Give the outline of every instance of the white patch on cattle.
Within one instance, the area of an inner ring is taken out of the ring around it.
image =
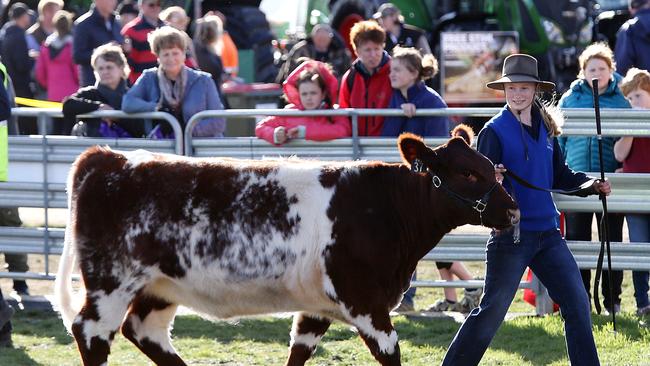
[[[153,153],[142,149],[138,149],[133,151],[125,151],[121,152],[127,160],[127,165],[131,168],[135,168],[141,164],[149,162],[155,160],[155,157]]]
[[[290,334],[291,338],[289,348],[291,348],[294,344],[298,344],[303,345],[310,349],[314,349],[318,345],[323,335],[317,335],[313,333],[298,333],[298,328],[299,324],[304,318],[301,313],[296,313],[293,319],[292,328]],[[314,315],[310,315],[310,317],[315,318],[321,318]]]
[[[176,354],[176,351],[172,345],[170,337],[171,323],[176,313],[177,306],[170,306],[162,310],[152,310],[142,322],[137,316],[130,316],[128,320],[133,327],[135,339],[141,344],[145,338],[154,343],[160,346],[162,350],[170,354]]]
[[[380,351],[387,354],[393,354],[398,341],[397,332],[393,329],[389,334],[380,330],[375,329],[372,323],[372,319],[370,315],[359,315],[355,317],[352,316],[349,309],[344,304],[340,304],[341,311],[349,322],[357,327],[360,332],[376,340]]]
[[[98,337],[110,343],[109,337],[111,332],[116,332],[123,321],[129,304],[134,294],[124,289],[129,286],[127,280],[121,284],[121,287],[113,291],[108,295],[102,291],[98,291],[91,294],[98,313],[99,321],[89,320],[83,320],[83,329],[86,345],[90,350],[90,342],[93,337]],[[78,316],[75,322],[81,321],[82,319]]]
[[[337,299],[338,297],[334,286],[330,277],[325,273],[323,276],[323,280],[322,283],[325,293],[333,299]],[[325,269],[324,259],[323,257],[321,260],[321,264]]]
[[[317,335],[313,333],[299,334],[295,334],[292,330],[291,335],[291,339],[289,348],[293,347],[294,344],[304,345],[306,347],[310,349],[314,349],[320,341],[322,337],[321,335]]]
[[[265,177],[248,172],[240,173],[239,180],[245,187],[240,190],[239,200],[248,188],[274,181],[285,189],[288,199],[295,195],[297,202],[291,205],[287,216],[291,218],[300,217],[297,229],[287,238],[277,229],[268,226],[267,236],[253,231],[244,236],[244,229],[250,230],[242,217],[236,217],[232,222],[222,223],[209,222],[207,214],[202,207],[194,207],[189,203],[183,206],[184,213],[192,212],[193,224],[184,226],[165,223],[159,227],[150,228],[158,238],[183,238],[179,243],[179,256],[186,271],[185,278],[169,278],[159,277],[147,286],[146,292],[171,302],[181,304],[210,317],[225,318],[249,315],[281,312],[302,311],[342,318],[337,304],[330,299],[336,297],[334,286],[325,272],[323,253],[332,242],[332,222],[327,216],[327,210],[335,189],[324,187],[318,182],[324,162],[303,162],[282,165]],[[227,239],[228,244],[218,258],[196,255],[201,241],[214,240],[218,237]],[[277,261],[277,253],[285,253],[296,260]],[[133,227],[130,236],[139,232]],[[188,258],[191,263],[185,263],[184,258]]]
[[[124,239],[130,252],[133,250],[135,244],[134,239],[143,234],[149,233],[152,228],[152,224],[155,213],[155,207],[153,204],[149,204],[139,212],[138,219],[128,224],[128,228],[125,232]]]

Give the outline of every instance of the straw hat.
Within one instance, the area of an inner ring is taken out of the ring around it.
[[[502,77],[499,79],[485,84],[489,88],[499,90],[504,90],[504,83],[527,82],[537,83],[542,91],[549,92],[555,88],[555,84],[551,82],[539,80],[537,61],[533,56],[523,54],[514,54],[509,56],[505,59],[502,71]]]

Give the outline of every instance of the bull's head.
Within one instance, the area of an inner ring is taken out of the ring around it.
[[[419,136],[411,134],[402,134],[397,142],[404,162],[410,166],[412,171],[427,177],[433,181],[433,189],[439,190],[441,194],[446,195],[451,203],[460,210],[460,214],[455,224],[460,225],[468,223],[501,229],[507,228],[519,221],[520,213],[517,205],[500,184],[496,181],[494,165],[487,158],[470,147],[473,133],[468,127],[462,125],[453,130],[451,139],[445,144],[434,149],[427,147]]]

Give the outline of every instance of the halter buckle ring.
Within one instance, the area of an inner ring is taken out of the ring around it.
[[[434,175],[432,179],[432,181],[435,187],[438,188],[441,186],[441,179],[436,175]]]
[[[487,204],[485,203],[481,200],[477,200],[476,202],[475,200],[475,205],[473,206],[473,210],[474,209],[480,213],[482,213],[485,211]]]

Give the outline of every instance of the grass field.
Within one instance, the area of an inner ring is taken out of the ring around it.
[[[281,365],[285,359],[289,337],[290,319],[268,317],[242,320],[235,324],[224,322],[212,323],[193,316],[178,316],[173,333],[175,347],[190,365]],[[482,365],[567,365],[568,361],[565,355],[562,322],[559,316],[542,317],[518,317],[504,323],[483,360]],[[41,313],[21,313],[15,319],[14,339],[17,349],[0,349],[0,365],[79,365],[77,352],[72,340],[65,332],[59,320],[54,316]],[[618,332],[613,334],[611,326],[603,316],[594,316],[594,331],[603,365],[650,365],[650,330],[634,316],[625,314],[618,318]],[[401,315],[393,319],[399,334],[403,364],[408,365],[435,365],[439,363],[459,324],[450,319],[434,318],[409,320]],[[362,342],[348,326],[337,323],[328,331],[309,365],[374,365],[372,358]],[[136,348],[122,337],[117,335],[109,360],[111,365],[145,365],[149,362]]]
[[[174,345],[189,365],[283,365],[287,350],[291,321],[289,317],[265,317],[226,322],[210,322],[193,315],[177,316],[172,336]],[[481,365],[568,365],[564,344],[562,319],[557,315],[541,317],[520,315],[504,322]],[[0,365],[79,365],[78,353],[72,338],[67,335],[58,316],[52,313],[20,312],[14,318],[14,337],[15,349],[0,349]],[[650,365],[650,329],[646,320],[635,317],[630,273],[626,273],[624,282],[623,313],[617,317],[617,333],[612,332],[611,317],[594,314],[594,333],[603,365]],[[432,318],[409,318],[398,316],[393,318],[400,340],[403,363],[407,365],[435,365],[440,363],[444,353],[460,324],[450,317]],[[325,335],[310,365],[374,365],[373,360],[362,341],[349,326],[336,322]],[[118,334],[108,364],[117,365],[146,365],[151,363],[129,342]],[[442,289],[417,289],[416,308],[424,309],[442,295]],[[510,309],[511,314],[531,314],[535,309],[522,301],[520,291]],[[433,278],[436,273],[433,264],[424,264],[417,269],[421,278]],[[32,287],[46,293],[51,290],[52,282],[29,281]],[[1,280],[1,284],[5,295],[10,289],[10,280]],[[478,275],[482,269],[481,264],[473,264],[470,269]],[[38,266],[38,260],[31,259],[32,266]]]
[[[281,365],[286,357],[291,321],[289,317],[264,317],[226,322],[210,322],[193,315],[177,316],[172,334],[174,346],[189,365]],[[510,309],[510,314],[517,315],[503,324],[483,360],[482,365],[568,365],[565,349],[562,319],[557,315],[542,317],[526,316],[534,312],[533,307],[523,302],[519,291]],[[57,314],[21,311],[14,318],[14,349],[0,349],[0,365],[80,365],[79,358],[73,339],[67,335]],[[650,328],[647,323],[648,319],[639,319],[634,315],[635,307],[630,272],[624,274],[622,305],[623,313],[617,317],[618,332],[612,332],[611,317],[593,314],[595,337],[603,365],[650,365]],[[438,365],[443,357],[444,353],[460,324],[449,317],[430,318],[397,316],[392,319],[399,334],[403,365]],[[375,365],[374,361],[363,343],[353,330],[345,324],[335,323],[326,334],[309,365]],[[146,365],[151,363],[129,342],[118,334],[108,361],[112,365]],[[442,296],[442,289],[418,289],[415,308],[424,309]],[[53,283],[46,281],[28,281],[33,294],[51,294]],[[426,263],[418,267],[419,279],[439,278],[432,263]],[[30,265],[33,270],[43,271],[43,257],[30,255]],[[483,276],[483,263],[472,263],[469,267],[475,276]],[[11,290],[11,280],[0,280],[0,286],[6,296]],[[55,256],[50,265],[52,271],[56,271],[57,260]]]

